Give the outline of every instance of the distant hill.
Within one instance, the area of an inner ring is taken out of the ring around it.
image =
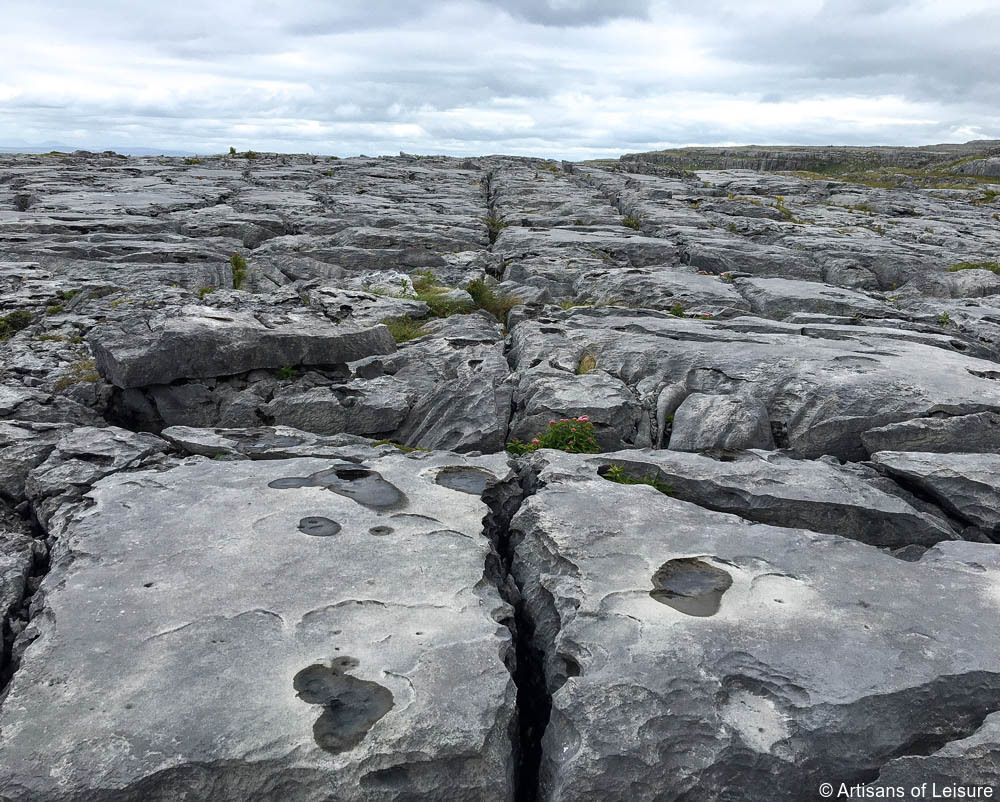
[[[59,143],[44,143],[38,146],[0,146],[0,153],[12,153],[37,154],[53,152],[71,153],[78,150],[87,150],[94,152],[113,151],[122,155],[143,156],[154,156],[158,155],[171,156],[191,156],[195,155],[193,151],[172,150],[135,146],[126,146],[91,148],[81,148],[76,146]]]
[[[724,147],[706,147],[696,146],[626,154],[621,157],[621,162],[638,162],[687,170],[706,169],[748,169],[762,171],[806,171],[822,173],[835,173],[847,170],[896,167],[915,169],[958,165],[962,162],[1000,156],[1000,140],[977,140],[959,144],[943,144],[914,147],[886,146],[784,146],[753,145]]]

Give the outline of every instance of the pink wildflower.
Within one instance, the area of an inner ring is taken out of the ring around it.
[[[540,443],[540,439],[536,438],[535,438],[530,441],[534,444],[536,444]]]
[[[584,422],[589,422],[589,416],[585,415],[584,415],[577,418],[577,421]]]

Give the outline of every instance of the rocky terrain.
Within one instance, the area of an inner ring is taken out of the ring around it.
[[[872,157],[830,176],[815,170],[823,154],[745,160],[764,172],[643,155],[587,165],[504,157],[337,158],[254,154],[178,159],[79,153],[0,157],[0,799],[6,802],[536,800],[796,800],[817,798],[820,783],[889,787],[926,783],[1000,786],[1000,191],[995,143],[975,143],[922,160]],[[546,435],[569,428],[578,433],[560,451]]]

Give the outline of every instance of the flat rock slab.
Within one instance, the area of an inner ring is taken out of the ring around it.
[[[892,451],[1000,453],[1000,414],[985,412],[977,414],[960,416],[918,418],[872,429],[862,434],[862,440],[869,452]]]
[[[1000,530],[1000,454],[953,454],[883,451],[872,455],[872,461],[894,478],[910,483],[933,497],[940,506],[972,524],[995,532]]]
[[[513,648],[504,621],[511,613],[483,572],[491,548],[480,524],[487,508],[476,493],[507,469],[503,456],[470,460],[443,454],[412,458],[397,452],[364,463],[336,458],[230,462],[191,458],[169,471],[121,473],[98,482],[90,493],[93,503],[60,536],[43,588],[44,606],[30,624],[33,636],[0,714],[0,799],[12,801],[203,800],[210,802],[440,799],[497,800],[510,798],[513,768],[510,738],[515,689],[504,661]]]
[[[873,546],[897,548],[912,544],[928,546],[957,537],[943,518],[922,512],[899,496],[877,487],[875,470],[867,481],[860,474],[823,460],[799,460],[780,453],[755,450],[707,455],[658,450],[632,450],[592,457],[589,463],[605,473],[609,466],[618,466],[631,481],[653,477],[670,486],[674,497],[712,510],[736,514],[751,521],[786,527],[799,527],[855,539]]]
[[[205,378],[237,374],[256,369],[276,369],[285,366],[334,365],[395,351],[395,344],[387,328],[380,325],[363,329],[336,326],[317,316],[294,312],[277,313],[264,320],[249,314],[191,305],[183,308],[180,315],[149,320],[137,317],[99,327],[89,337],[100,374],[117,387],[128,388],[170,383],[179,378]]]
[[[603,396],[591,403],[588,392],[579,393],[577,371],[584,355],[630,396],[645,414],[634,416],[635,437],[603,445],[608,448],[662,442],[663,423],[689,394],[732,395],[761,402],[773,431],[783,432],[776,444],[809,458],[830,455],[850,461],[868,457],[860,435],[874,427],[938,413],[965,415],[1000,410],[1000,388],[994,363],[913,339],[907,331],[852,326],[795,326],[747,316],[723,321],[685,319],[654,311],[613,308],[575,308],[518,324],[512,331],[509,356],[518,381],[515,398],[531,398],[543,391],[558,398],[563,387],[572,389],[572,408],[564,411],[594,417],[606,406]],[[517,406],[512,415],[511,432],[524,432],[529,409]],[[670,404],[658,396],[670,393]]]
[[[888,310],[887,304],[858,292],[811,281],[800,281],[782,278],[751,278],[734,280],[735,287],[749,303],[753,312],[762,316],[780,319],[797,312],[809,312],[839,315],[862,315],[876,317],[885,315]]]
[[[966,571],[954,564],[954,546],[970,546],[981,563],[984,544],[949,543],[952,560],[909,563],[863,544],[831,535],[751,523],[673,499],[647,486],[624,486],[598,478],[586,457],[545,453],[536,465],[538,489],[515,514],[511,526],[516,549],[513,570],[535,624],[535,644],[543,650],[547,689],[552,695],[551,718],[543,738],[541,800],[795,800],[809,798],[821,782],[869,783],[889,760],[931,752],[974,733],[1000,703],[1000,642],[994,634],[1000,575],[991,562]]]

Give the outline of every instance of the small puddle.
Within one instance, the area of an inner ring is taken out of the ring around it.
[[[390,535],[395,531],[392,527],[383,525],[371,527],[369,530],[369,534],[376,536],[386,536]]]
[[[275,489],[285,489],[298,488],[312,486],[317,484],[307,477],[285,477],[270,482],[268,486]]]
[[[440,470],[434,480],[437,484],[450,489],[474,495],[481,496],[491,482],[495,482],[496,478],[492,473],[478,468],[456,467],[451,467]]]
[[[698,617],[708,617],[716,614],[720,607],[722,595],[732,586],[732,578],[727,572],[696,558],[682,558],[668,561],[661,566],[652,577],[653,590],[650,591],[650,596],[657,601],[688,615]]]
[[[330,665],[314,664],[298,672],[293,679],[293,686],[302,702],[322,706],[323,712],[313,726],[314,739],[321,748],[333,754],[345,751],[357,745],[377,722],[393,708],[393,697],[391,691],[378,683],[358,678],[345,673],[359,665],[356,659],[344,656],[333,660]]]
[[[318,516],[310,516],[301,519],[298,525],[298,530],[304,534],[317,537],[329,537],[335,535],[341,531],[341,525],[332,519]]]
[[[306,477],[284,477],[271,481],[267,486],[277,489],[288,489],[306,487],[323,487],[330,491],[349,498],[366,507],[378,509],[395,508],[405,504],[406,496],[396,487],[375,471],[351,464],[334,466]]]

